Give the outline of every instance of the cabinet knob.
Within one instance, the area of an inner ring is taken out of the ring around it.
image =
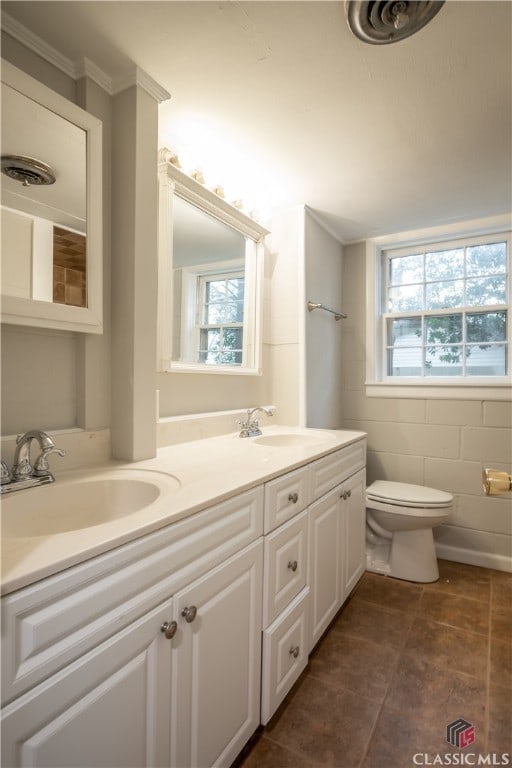
[[[295,504],[298,500],[298,494],[296,493],[290,493],[288,496],[288,500]]]
[[[347,490],[340,494],[340,498],[341,498],[345,500],[351,497],[351,490]]]
[[[351,490],[348,490],[346,493],[347,497],[350,498],[351,496]]]
[[[298,562],[295,560],[291,561],[289,561],[287,565],[287,568],[294,572],[296,571],[298,566]]]
[[[166,639],[172,639],[175,635],[177,631],[177,621],[166,622],[168,621],[162,623],[160,629],[163,634],[165,634]]]
[[[292,656],[296,659],[298,657],[300,650],[299,646],[295,646],[290,648],[289,653]]]
[[[193,622],[196,616],[197,612],[197,607],[192,605],[188,607],[183,608],[181,614],[185,619],[187,623]]]

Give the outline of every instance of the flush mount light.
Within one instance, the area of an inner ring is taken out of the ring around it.
[[[56,179],[55,174],[49,165],[37,159],[25,156],[13,155],[1,155],[1,170],[6,176],[20,182],[25,186],[38,185],[50,185],[54,183]]]
[[[444,4],[444,0],[422,0],[415,2],[409,2],[405,0],[377,0],[370,2],[359,0],[347,0],[345,4],[348,24],[352,32],[361,40],[368,43],[380,45],[393,43],[408,37],[423,28],[439,11]]]

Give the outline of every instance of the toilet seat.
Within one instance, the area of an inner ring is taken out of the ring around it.
[[[366,497],[367,501],[379,502],[381,504],[390,504],[401,507],[432,509],[441,509],[449,507],[453,502],[453,497],[451,494],[431,488],[412,484],[381,480],[377,480],[370,485],[366,490]]]

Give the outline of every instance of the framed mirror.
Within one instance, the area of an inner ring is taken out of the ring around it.
[[[170,162],[171,153],[165,149],[160,151],[159,174],[159,292],[158,371],[234,374],[260,374],[262,272],[263,268],[263,239],[269,231],[186,174]]]
[[[1,80],[1,144],[2,166],[1,189],[1,321],[7,323],[93,333],[102,333],[102,126],[99,120],[7,62],[2,61]]]

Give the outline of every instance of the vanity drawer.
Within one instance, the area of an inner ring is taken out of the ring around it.
[[[272,625],[263,632],[262,685],[262,701],[261,722],[266,725],[307,664],[308,658],[308,630],[309,588],[306,587]]]
[[[310,467],[311,483],[310,487],[311,501],[318,499],[340,483],[360,469],[366,467],[366,440],[361,440],[312,463]]]
[[[304,509],[309,503],[309,474],[307,466],[290,472],[265,484],[265,498],[264,533],[268,533],[276,528]]]
[[[263,490],[261,486],[100,556],[2,598],[2,703],[7,702],[56,672],[126,626],[262,535]]]
[[[307,509],[264,538],[264,581],[263,626],[266,627],[272,623],[281,612],[288,604],[306,585],[307,563]]]

